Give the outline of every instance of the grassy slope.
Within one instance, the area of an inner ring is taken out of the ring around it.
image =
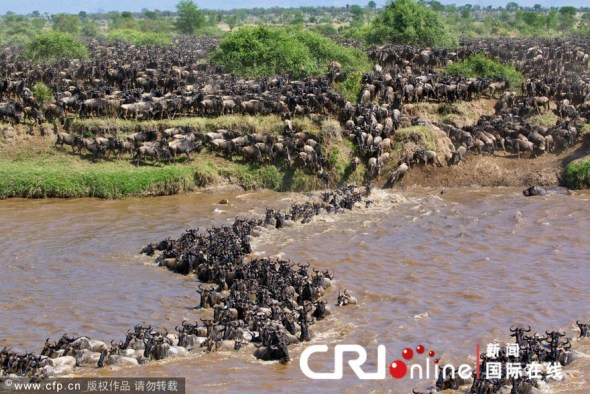
[[[117,118],[95,118],[75,120],[72,125],[73,131],[81,134],[88,133],[119,132],[123,134],[129,134],[135,131],[137,126],[143,129],[151,129],[156,130],[161,126],[165,128],[178,127],[190,127],[205,132],[211,132],[220,129],[235,130],[244,133],[264,133],[274,135],[281,134],[285,124],[277,115],[263,116],[255,116],[227,115],[216,118],[188,117],[170,119],[143,121],[126,120]],[[292,120],[293,128],[316,134],[320,133],[320,127],[308,118],[296,118]]]
[[[577,160],[569,164],[566,169],[566,181],[569,188],[575,189],[590,188],[590,155],[589,155],[579,160]]]
[[[107,158],[95,163],[91,161],[89,155],[72,154],[67,146],[65,151],[52,147],[54,137],[24,136],[25,129],[11,131],[9,138],[1,135],[10,127],[0,128],[0,198],[15,197],[86,197],[117,198],[134,195],[166,195],[187,192],[199,187],[228,183],[237,184],[247,188],[265,188],[281,191],[307,191],[324,187],[318,177],[306,171],[278,163],[252,164],[237,158],[230,160],[208,151],[193,156],[193,161],[187,162],[185,157],[172,164],[154,164],[147,162],[138,166],[133,165],[129,156]],[[249,132],[279,133],[283,124],[279,117],[264,118],[228,116],[216,119],[190,118],[163,122],[167,126],[192,126],[205,131],[227,128]],[[333,183],[362,182],[364,166],[351,175],[349,165],[354,146],[346,141],[339,140],[326,145],[325,152],[331,164],[330,177]],[[146,128],[158,127],[158,122],[115,121],[116,126],[122,135],[134,131],[137,123]],[[104,127],[114,122],[105,118],[77,122],[78,131]],[[296,128],[320,134],[320,127],[307,119],[298,119],[293,122]],[[334,124],[330,121],[324,124]]]

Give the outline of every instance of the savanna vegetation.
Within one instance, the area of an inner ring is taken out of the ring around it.
[[[482,53],[472,55],[468,58],[460,62],[454,63],[447,67],[447,72],[452,75],[462,75],[466,77],[502,78],[508,80],[512,87],[517,87],[521,84],[523,77],[521,73],[516,70],[514,66],[505,64],[492,59]]]
[[[243,27],[231,33],[219,43],[219,48],[211,55],[212,62],[223,65],[227,71],[240,76],[255,77],[276,75],[286,73],[291,73],[297,78],[310,75],[319,75],[325,73],[331,61],[338,61],[345,72],[351,71],[366,70],[370,68],[366,54],[360,50],[345,47],[318,33],[295,28],[278,28],[266,26]]]
[[[508,36],[513,37],[558,37],[590,34],[590,7],[577,8],[568,6],[547,8],[537,4],[532,7],[524,7],[515,2],[509,2],[503,7],[494,8],[490,6],[443,4],[436,0],[392,0],[384,8],[378,8],[374,1],[368,1],[366,6],[350,5],[343,7],[321,7],[236,9],[225,11],[202,10],[191,0],[181,0],[175,10],[151,10],[145,9],[141,12],[114,12],[66,14],[42,14],[36,11],[26,15],[19,15],[9,12],[0,17],[0,44],[17,43],[25,44],[50,31],[69,34],[75,38],[102,36],[106,38],[124,40],[140,45],[166,45],[176,36],[188,34],[221,36],[245,26],[260,25],[302,27],[325,36],[354,39],[365,45],[388,42],[443,46],[455,46],[459,36],[468,37]]]

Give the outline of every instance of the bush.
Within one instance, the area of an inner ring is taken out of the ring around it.
[[[171,37],[162,33],[155,33],[143,32],[131,29],[120,29],[111,31],[108,35],[108,39],[114,41],[120,41],[135,45],[142,45],[146,46],[153,45],[171,45]]]
[[[323,74],[327,71],[329,63],[334,60],[338,61],[345,72],[350,71],[369,68],[369,63],[365,54],[359,50],[344,47],[332,40],[317,33],[297,29],[275,28],[264,26],[242,28],[230,34],[222,40],[217,50],[212,54],[211,61],[224,66],[228,72],[241,76],[252,77],[270,76],[290,72],[297,78],[310,75],[318,75]]]
[[[590,156],[577,160],[568,164],[566,168],[566,183],[569,188],[575,189],[590,188]]]
[[[40,35],[35,38],[30,42],[26,44],[23,56],[28,59],[41,63],[47,63],[59,61],[61,59],[67,59],[88,58],[89,55],[87,47],[77,39],[68,33],[54,32],[48,32]]]
[[[518,86],[522,82],[523,76],[512,66],[504,64],[489,58],[481,53],[471,55],[468,59],[455,63],[447,67],[447,72],[452,75],[462,75],[466,77],[497,78],[502,78],[508,80],[511,86]]]
[[[456,46],[458,42],[457,38],[449,32],[440,17],[438,13],[412,0],[392,0],[385,8],[383,12],[372,22],[371,28],[369,34],[369,41],[373,43],[390,43],[405,44],[421,46],[428,46],[447,47]]]
[[[46,86],[43,82],[38,82],[34,84],[33,91],[32,90],[33,96],[38,103],[42,105],[51,101],[52,99],[52,92],[50,88]]]
[[[335,89],[338,93],[348,101],[354,104],[357,104],[362,88],[361,79],[362,81],[363,72],[359,71],[355,71],[350,73],[345,81],[336,84]]]

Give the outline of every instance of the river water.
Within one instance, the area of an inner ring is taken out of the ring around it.
[[[377,203],[372,208],[315,218],[310,224],[265,233],[252,243],[255,255],[282,255],[293,260],[333,271],[336,281],[327,298],[334,304],[338,289],[347,289],[360,300],[358,305],[335,308],[331,317],[312,326],[317,335],[311,344],[363,344],[369,355],[365,370],[374,372],[377,364],[376,349],[379,344],[387,346],[387,363],[400,358],[402,349],[422,344],[445,363],[474,363],[475,345],[509,341],[510,325],[531,325],[535,331],[562,329],[570,336],[577,336],[576,319],[590,321],[590,192],[580,192],[573,196],[523,197],[520,190],[505,188],[486,189],[454,189],[442,195],[435,189],[419,189],[396,193],[376,190],[373,197]],[[101,340],[123,339],[126,330],[141,322],[171,329],[184,319],[196,320],[200,314],[191,307],[199,304],[194,277],[177,275],[152,264],[154,259],[136,254],[144,244],[180,235],[185,229],[232,222],[236,216],[263,215],[265,207],[287,207],[299,195],[264,192],[215,195],[201,194],[143,199],[105,200],[0,200],[0,347],[9,345],[19,350],[39,351],[46,337],[59,338],[63,333],[82,334]],[[188,392],[247,392],[265,390],[277,392],[315,392],[319,390],[347,392],[410,392],[413,387],[427,384],[428,380],[388,379],[377,381],[359,381],[347,366],[342,381],[310,381],[299,368],[299,356],[307,344],[291,348],[292,362],[287,365],[257,361],[247,352],[196,353],[181,359],[167,360],[133,368],[82,371],[83,375],[118,376],[186,376]],[[582,356],[565,369],[566,379],[543,389],[548,392],[587,392],[590,385],[590,340],[574,340],[574,347]],[[333,353],[313,356],[311,365],[318,372],[330,372],[333,367]],[[230,205],[216,204],[226,197]]]

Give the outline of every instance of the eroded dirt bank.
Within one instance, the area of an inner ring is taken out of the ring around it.
[[[487,187],[502,186],[522,186],[533,185],[552,186],[565,183],[565,169],[568,163],[589,154],[590,144],[587,139],[584,143],[578,143],[573,147],[557,154],[545,154],[530,160],[527,155],[518,159],[516,155],[500,152],[497,156],[485,155],[468,155],[465,161],[456,166],[441,167],[427,166],[417,166],[412,168],[400,182],[396,184],[396,188],[404,188],[413,186],[436,187],[479,186]],[[387,179],[380,179],[380,186],[384,185]]]

